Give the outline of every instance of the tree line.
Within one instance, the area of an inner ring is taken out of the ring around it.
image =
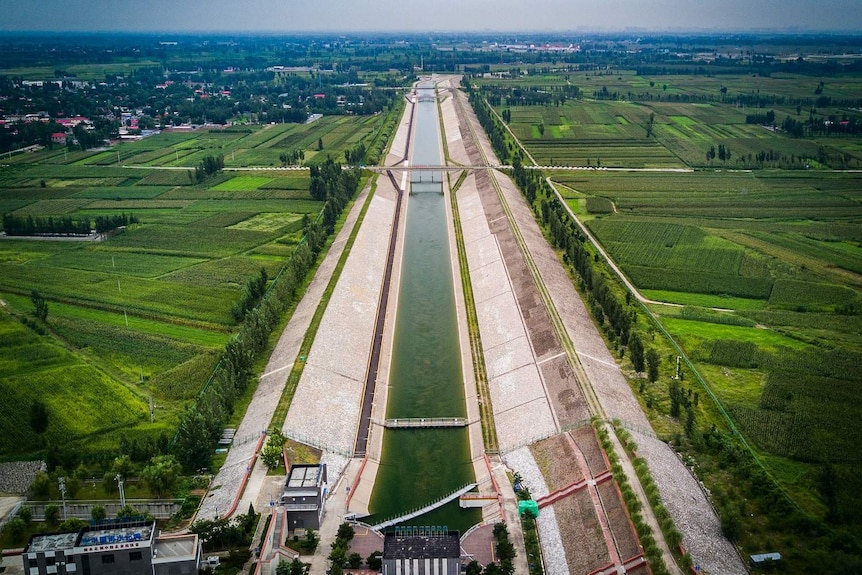
[[[193,405],[189,406],[180,418],[172,446],[173,453],[191,470],[209,466],[212,447],[220,436],[223,426],[232,412],[237,399],[247,388],[253,377],[253,364],[256,356],[265,349],[271,332],[277,325],[282,315],[301,295],[300,290],[307,275],[311,270],[329,235],[334,231],[335,223],[348,202],[354,197],[358,189],[360,178],[358,170],[343,170],[341,165],[330,160],[314,169],[312,179],[316,186],[322,186],[324,205],[317,220],[305,220],[303,240],[266,290],[263,290],[265,275],[261,273],[250,282],[249,295],[254,296],[263,291],[256,304],[246,311],[237,332],[227,343],[216,368]]]
[[[98,215],[92,223],[88,217],[76,221],[69,216],[55,218],[51,216],[45,218],[29,215],[25,217],[8,214],[4,214],[2,220],[4,230],[7,236],[60,235],[89,235],[95,226],[95,232],[101,234],[139,222],[137,216],[124,214],[116,215]]]

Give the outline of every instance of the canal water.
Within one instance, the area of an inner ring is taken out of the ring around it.
[[[426,171],[419,182],[411,184],[411,194],[407,200],[406,225],[387,405],[387,418],[466,417],[466,412],[445,201],[449,200],[441,194],[441,173],[434,173],[435,184],[428,181],[433,177]],[[370,504],[373,515],[369,522],[399,515],[425,505],[475,480],[470,458],[467,428],[429,429],[387,429],[384,435],[382,456]],[[430,83],[419,85],[412,165],[440,165],[440,134],[434,86]],[[443,525],[463,532],[482,518],[479,510],[461,510],[457,500],[404,524],[409,525]]]

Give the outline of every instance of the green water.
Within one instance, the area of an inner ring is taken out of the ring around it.
[[[406,226],[387,405],[387,418],[466,416],[452,273],[444,196],[438,193],[440,184],[413,184],[414,193],[407,200]],[[368,521],[382,520],[423,506],[474,480],[467,428],[399,429],[385,431],[381,461],[370,504],[373,515]],[[436,102],[420,102],[417,109],[413,164],[430,165],[440,164]],[[480,510],[460,510],[457,500],[406,523],[416,525],[444,525],[462,532],[482,519]]]

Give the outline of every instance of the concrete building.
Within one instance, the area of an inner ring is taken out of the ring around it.
[[[383,557],[383,575],[459,575],[461,571],[460,537],[457,531],[443,531],[426,534],[413,534],[411,530],[403,531],[385,533]]]
[[[23,568],[26,575],[197,575],[200,566],[201,548],[197,535],[157,538],[155,521],[136,521],[128,522],[114,521],[88,526],[77,532],[33,535],[22,553]]]
[[[325,463],[317,465],[292,465],[289,472],[281,498],[281,502],[287,513],[287,524],[288,532],[293,533],[296,529],[303,531],[308,528],[318,530],[324,510],[324,505],[327,488],[326,469]]]

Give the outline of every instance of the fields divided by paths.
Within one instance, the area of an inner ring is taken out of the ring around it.
[[[94,218],[99,215],[134,214],[141,222],[102,242],[64,242],[13,240],[0,241],[0,293],[8,310],[18,317],[31,313],[30,290],[38,290],[49,302],[48,326],[66,349],[64,363],[77,366],[69,375],[97,369],[98,375],[80,376],[106,389],[104,401],[111,401],[111,389],[126,390],[137,407],[124,409],[135,416],[107,419],[108,424],[124,426],[126,434],[142,437],[168,430],[184,403],[195,396],[213,368],[214,360],[236,322],[230,311],[248,281],[264,268],[272,278],[300,240],[304,216],[316,216],[323,204],[308,197],[308,171],[271,169],[280,165],[279,154],[306,143],[315,148],[322,138],[325,150],[308,149],[306,154],[322,162],[328,155],[338,158],[375,130],[375,118],[344,116],[304,126],[291,125],[162,134],[89,155],[47,152],[28,155],[30,162],[0,167],[0,209],[20,216]],[[264,166],[270,169],[253,173],[225,172],[198,183],[188,176],[197,156],[223,152],[227,163],[241,158],[240,150],[258,150],[275,155]],[[11,435],[0,447],[1,455],[26,454],[40,446],[33,431],[24,428],[25,439]],[[151,426],[145,405],[150,393],[155,394],[157,422]],[[92,443],[94,449],[116,446],[117,434]],[[60,436],[75,439],[90,433],[79,427],[66,429]],[[30,399],[23,396],[13,403],[22,412]],[[286,141],[293,134],[304,134],[302,141]],[[80,393],[80,402],[90,402],[90,394]]]

